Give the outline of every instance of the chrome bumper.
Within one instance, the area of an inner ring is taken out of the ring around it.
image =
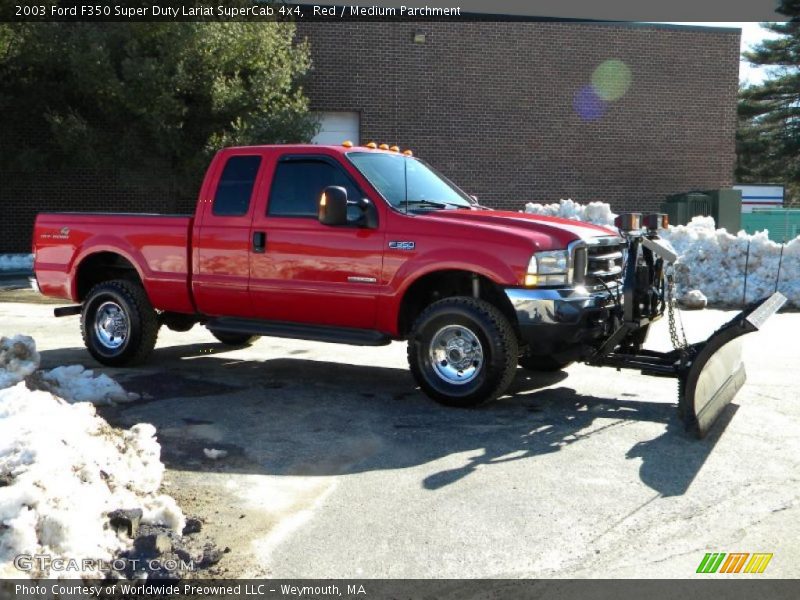
[[[548,355],[578,352],[583,345],[606,335],[612,330],[614,319],[612,313],[616,300],[608,290],[589,290],[579,286],[564,289],[546,288],[537,289],[509,288],[504,290],[516,314],[518,328],[522,341],[527,344],[529,352],[540,355]]]
[[[585,312],[609,307],[614,304],[614,299],[609,291],[591,291],[581,287],[558,289],[533,289],[511,288],[505,289],[505,293],[515,310],[519,324],[573,324],[578,323]]]

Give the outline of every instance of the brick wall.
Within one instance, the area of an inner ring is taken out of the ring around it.
[[[609,201],[614,209],[657,209],[666,194],[731,185],[735,158],[735,119],[739,57],[739,31],[548,22],[454,23],[302,23],[297,34],[309,38],[315,70],[305,87],[315,110],[360,112],[362,142],[373,140],[410,148],[488,206],[521,209],[526,201],[551,202],[567,197],[582,202],[597,200]],[[572,106],[576,93],[590,82],[596,66],[609,59],[623,60],[633,77],[626,95],[609,104],[603,118],[584,122]],[[426,33],[425,45],[411,42],[416,31]]]
[[[33,223],[37,212],[67,212],[71,211],[188,213],[194,210],[194,199],[181,199],[175,192],[171,171],[148,172],[146,176],[130,177],[116,173],[70,172],[16,173],[0,172],[0,254],[30,252]]]

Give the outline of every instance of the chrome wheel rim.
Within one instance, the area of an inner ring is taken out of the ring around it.
[[[429,359],[433,370],[439,378],[450,384],[462,385],[470,382],[476,378],[480,372],[484,362],[483,349],[481,343],[476,334],[467,328],[459,325],[449,325],[439,330],[433,337],[429,349]]]
[[[115,350],[124,345],[129,335],[129,321],[123,309],[116,303],[112,301],[105,301],[97,310],[95,314],[94,325],[95,335],[102,345],[108,349]]]

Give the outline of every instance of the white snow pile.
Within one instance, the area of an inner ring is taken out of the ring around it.
[[[740,306],[743,300],[745,276],[745,265],[747,261],[747,282],[746,301],[750,302],[769,295],[774,292],[780,262],[780,276],[778,288],[787,298],[789,306],[800,307],[800,236],[783,246],[783,254],[781,258],[781,245],[768,239],[766,230],[751,235],[741,231],[734,236],[723,229],[716,229],[712,217],[695,217],[687,226],[670,226],[661,236],[671,243],[679,257],[675,267],[677,295],[691,301],[687,294],[695,290],[706,296],[709,305],[725,305]],[[614,214],[607,203],[595,202],[582,206],[570,200],[563,200],[556,204],[527,204],[524,211],[528,213],[558,216],[605,225],[613,225]]]
[[[41,380],[50,392],[70,402],[113,403],[117,402],[121,403],[134,401],[140,398],[139,394],[128,392],[114,380],[104,374],[94,375],[93,371],[77,365],[61,366],[42,373]]]
[[[709,304],[726,305],[741,305],[743,299],[746,267],[747,275],[746,301],[750,302],[774,293],[780,263],[780,278],[777,289],[787,297],[789,306],[800,307],[800,236],[785,245],[781,256],[781,245],[768,239],[766,230],[751,235],[741,231],[735,236],[722,229],[716,229],[712,217],[695,217],[687,226],[672,226],[662,236],[668,240],[679,255],[679,262],[676,268],[676,282],[680,290],[699,289],[707,296]]]
[[[691,309],[704,309],[707,305],[707,298],[700,290],[689,290],[678,298],[678,303],[681,307]]]
[[[24,335],[17,335],[9,338],[5,337],[0,338],[0,389],[9,387],[23,380],[34,373],[39,365],[40,358],[32,338]]]
[[[526,203],[524,213],[558,217],[588,222],[599,225],[613,225],[614,219],[617,215],[612,212],[609,204],[601,202],[591,202],[585,205],[577,203],[570,199],[562,200],[557,203],[546,204]]]
[[[0,578],[67,576],[100,577],[100,571],[50,573],[46,571],[19,572],[14,565],[14,557],[21,555],[46,555],[54,559],[75,560],[79,566],[83,560],[108,561],[132,545],[132,541],[109,526],[108,513],[118,509],[141,509],[143,523],[167,526],[180,533],[185,525],[184,516],[173,498],[158,493],[164,471],[154,426],[140,423],[129,430],[114,429],[95,413],[95,407],[89,402],[70,403],[46,391],[31,391],[20,378],[32,375],[39,362],[32,339],[25,336],[1,339],[0,386]]]
[[[5,337],[0,338],[0,388],[8,387],[32,376],[32,386],[50,392],[69,402],[90,402],[94,404],[107,404],[137,401],[141,396],[132,392],[128,392],[114,380],[104,374],[95,375],[93,371],[78,365],[56,367],[48,371],[37,371],[40,358],[33,339],[29,336],[17,335],[9,338]]]
[[[204,448],[203,451],[205,456],[212,460],[216,460],[224,458],[228,455],[228,451],[218,449],[210,448]]]
[[[12,271],[21,270],[30,271],[33,267],[33,254],[0,254],[0,271]]]

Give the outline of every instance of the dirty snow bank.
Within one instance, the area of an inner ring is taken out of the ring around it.
[[[18,335],[11,337],[0,337],[0,389],[12,386],[34,373],[39,365],[40,357],[36,350],[34,341],[30,336]]]
[[[14,567],[14,556],[44,554],[54,558],[81,560],[112,560],[121,552],[130,548],[133,541],[110,526],[108,514],[116,510],[142,510],[142,524],[162,525],[180,534],[185,524],[184,516],[173,498],[158,493],[165,467],[160,460],[160,446],[155,438],[155,428],[148,424],[137,424],[129,430],[114,429],[95,413],[95,407],[86,401],[72,404],[46,391],[31,391],[21,379],[34,375],[38,362],[34,341],[26,335],[0,339],[0,425],[0,578],[58,575],[96,577],[102,574],[96,571],[59,573],[38,572],[22,573]]]
[[[33,267],[33,254],[0,254],[0,271],[14,271],[21,270],[30,271]]]
[[[21,381],[28,379],[31,387],[50,392],[69,402],[90,402],[94,404],[107,404],[117,402],[131,402],[139,399],[139,395],[125,390],[115,381],[104,374],[95,375],[93,371],[78,365],[56,367],[49,371],[37,371],[40,358],[33,339],[28,336],[19,335],[8,338],[0,338],[0,388],[8,387]]]
[[[115,381],[104,374],[94,375],[93,371],[78,365],[57,367],[41,374],[41,381],[46,389],[52,393],[70,402],[90,402],[95,404],[121,402],[131,402],[139,399],[139,395],[125,390]]]
[[[747,302],[772,294],[774,290],[780,261],[780,279],[778,288],[788,299],[788,304],[800,308],[800,236],[786,244],[781,258],[781,245],[768,239],[766,231],[751,235],[741,231],[734,236],[723,229],[716,229],[712,217],[695,217],[689,225],[671,227],[661,235],[672,244],[679,257],[675,270],[678,296],[685,296],[696,289],[706,296],[710,305],[741,305],[744,291],[745,264],[747,260]],[[601,225],[612,225],[615,215],[606,203],[598,202],[582,205],[570,200],[562,200],[556,204],[526,204],[525,212],[587,221]],[[750,247],[749,259],[746,260],[748,243]]]

